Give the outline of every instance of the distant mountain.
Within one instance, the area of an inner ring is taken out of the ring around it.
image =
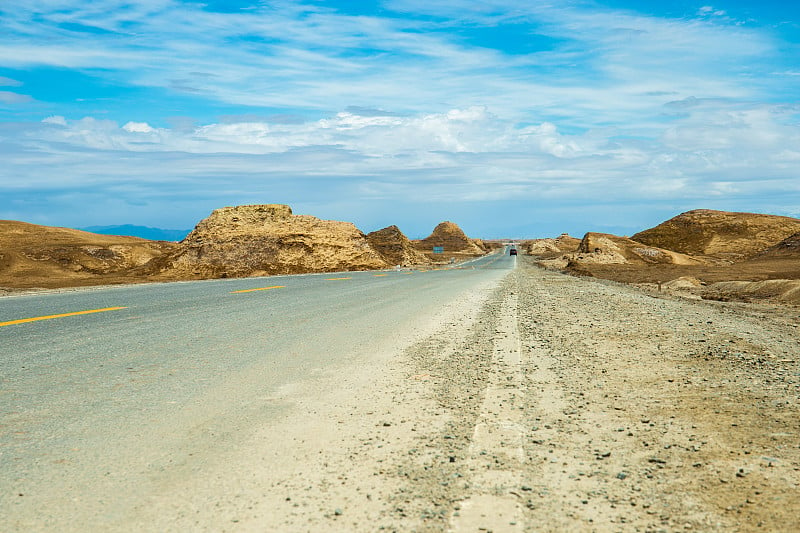
[[[124,225],[100,226],[94,226],[79,228],[84,231],[98,234],[109,235],[130,236],[142,238],[150,240],[173,241],[180,241],[187,236],[190,230],[171,230],[126,224]]]

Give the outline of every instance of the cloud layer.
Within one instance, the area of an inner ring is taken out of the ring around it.
[[[367,230],[396,222],[413,234],[441,218],[461,218],[474,232],[490,236],[518,230],[528,235],[599,228],[634,231],[686,208],[711,207],[800,215],[800,136],[796,47],[773,26],[710,5],[682,18],[647,15],[584,2],[488,2],[395,0],[380,4],[381,10],[346,11],[332,3],[274,2],[221,11],[199,3],[164,0],[83,2],[58,0],[35,12],[27,2],[10,0],[0,7],[0,28],[8,37],[0,47],[0,91],[1,217],[73,225],[135,222],[188,228],[211,209],[229,203],[286,202],[316,215],[354,220]],[[80,77],[68,98],[56,81],[64,72]],[[54,78],[51,85],[26,75],[36,70]]]

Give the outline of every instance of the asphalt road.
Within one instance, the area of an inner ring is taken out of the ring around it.
[[[230,447],[252,425],[266,423],[288,407],[283,403],[264,401],[273,394],[309,377],[357,365],[378,352],[377,347],[405,343],[404,337],[474,285],[499,281],[517,262],[505,252],[478,259],[455,270],[363,272],[124,286],[50,292],[0,298],[0,522],[12,530],[49,530],[80,529],[81,523],[120,524],[131,510],[118,498],[123,493],[131,503],[190,443],[206,439],[211,449]]]

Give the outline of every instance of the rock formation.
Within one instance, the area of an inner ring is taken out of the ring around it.
[[[370,233],[366,236],[368,243],[385,258],[389,264],[403,266],[408,266],[429,264],[430,260],[423,254],[414,248],[412,243],[400,230],[397,226],[393,225]]]
[[[684,254],[652,246],[648,246],[627,237],[621,237],[609,234],[589,232],[585,235],[580,244],[577,253],[573,255],[580,260],[608,264],[612,263],[627,264],[635,263],[646,264],[673,264],[684,265],[699,264],[703,262]]]
[[[637,265],[641,266],[662,264],[681,265],[697,265],[705,263],[700,259],[694,258],[684,254],[646,245],[628,238],[602,233],[589,232],[584,236],[575,252],[540,260],[539,264],[548,268],[561,269],[566,269],[582,275],[592,275],[585,268],[595,265]]]
[[[464,233],[459,226],[448,220],[437,225],[430,236],[415,243],[417,249],[426,253],[431,253],[434,247],[443,247],[445,254],[456,253],[466,255],[483,255],[485,250],[468,237]]]
[[[738,261],[751,257],[775,245],[784,239],[800,231],[800,219],[771,215],[703,210],[694,210],[679,215],[655,227],[633,235],[632,239],[648,245],[672,250],[686,254],[712,256],[719,259]]]
[[[581,240],[570,236],[565,232],[558,237],[554,238],[536,239],[529,241],[524,244],[527,253],[531,255],[550,255],[577,251],[578,247],[580,246]]]
[[[370,246],[365,237],[352,223],[321,220],[309,215],[293,215],[290,206],[272,204],[268,205],[248,205],[218,209],[197,225],[181,244],[181,250],[167,258],[161,269],[161,277],[237,277],[280,274],[381,269],[389,266],[382,256]]]

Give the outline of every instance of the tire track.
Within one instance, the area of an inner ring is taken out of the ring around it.
[[[514,277],[504,283],[506,288],[492,342],[493,346],[492,371],[473,433],[466,462],[467,468],[471,475],[471,488],[469,497],[457,504],[450,521],[450,530],[454,533],[481,530],[497,532],[515,532],[524,530],[524,513],[520,501],[519,488],[521,484],[521,474],[525,456],[523,447],[525,432],[522,422],[522,406],[526,392],[523,383],[521,348],[518,324],[518,299]]]

